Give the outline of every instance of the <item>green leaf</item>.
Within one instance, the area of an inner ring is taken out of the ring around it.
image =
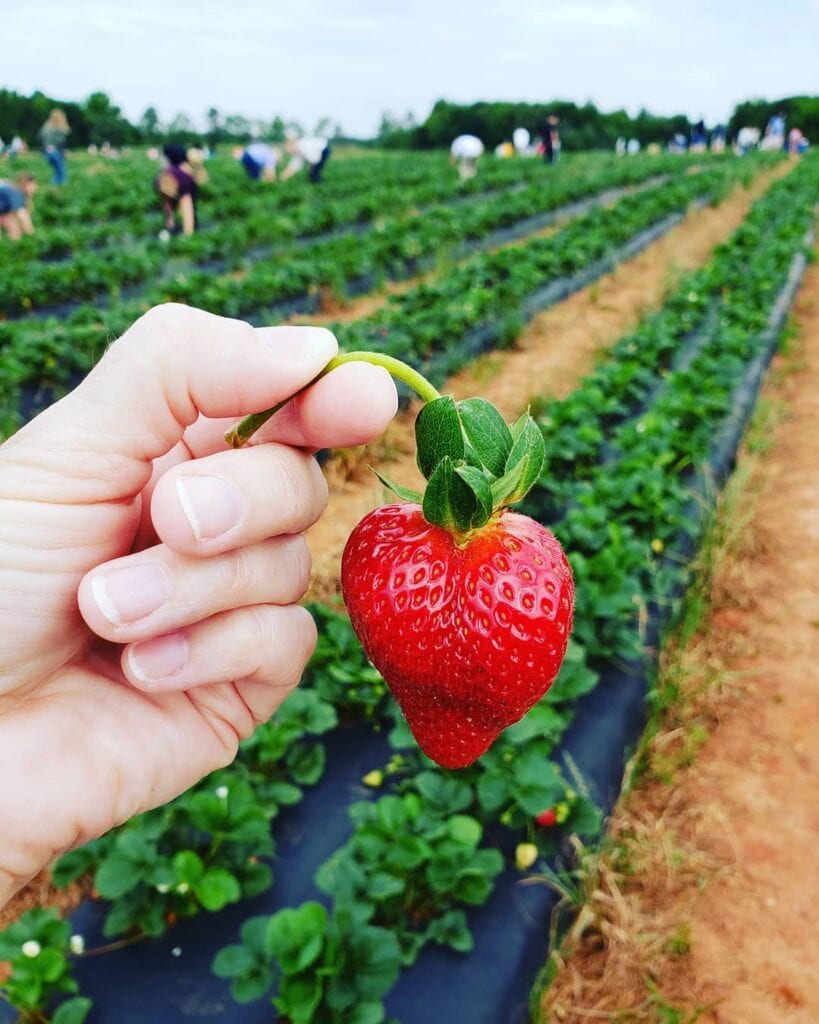
[[[457,408],[465,435],[481,462],[494,476],[499,477],[505,472],[507,460],[513,446],[512,433],[498,410],[485,399],[471,398],[458,403]]]
[[[92,1006],[92,1001],[90,998],[79,996],[62,1003],[55,1012],[52,1018],[52,1024],[83,1024]]]
[[[447,829],[450,836],[466,846],[473,847],[477,846],[482,834],[482,830],[481,826],[477,820],[471,817],[464,815],[454,815],[447,823]]]
[[[95,875],[95,887],[103,898],[111,900],[116,900],[134,889],[142,879],[132,860],[115,852],[107,857],[100,866]]]
[[[66,959],[62,952],[54,948],[44,948],[32,964],[37,974],[46,982],[53,983],[66,971]]]
[[[273,984],[273,975],[271,971],[259,969],[257,973],[237,977],[231,983],[231,995],[235,1001],[242,1004],[252,1002],[264,996]]]
[[[492,515],[493,507],[492,493],[489,481],[484,472],[479,469],[469,466],[455,467],[455,472],[473,493],[477,507],[470,523],[470,528],[477,528],[485,524]]]
[[[380,1024],[384,1020],[385,1012],[383,1004],[379,1001],[369,1001],[360,1003],[353,1007],[349,1019],[349,1024]]]
[[[305,975],[285,976],[280,979],[279,992],[274,1004],[280,1015],[295,1024],[312,1024],[315,1018],[315,1012],[320,1003],[324,984],[322,975],[317,972]]]
[[[256,961],[251,951],[245,945],[230,945],[219,950],[213,960],[211,968],[216,976],[222,978],[231,978],[239,976],[254,968]]]
[[[284,974],[296,974],[303,970],[317,959],[323,949],[327,920],[327,912],[321,904],[311,901],[296,908],[287,908],[276,913],[271,917],[268,926],[266,946],[268,953],[276,958]]]
[[[368,879],[367,894],[372,900],[381,901],[404,892],[405,884],[403,880],[385,872],[376,872]]]
[[[425,802],[437,812],[447,814],[462,810],[470,805],[472,801],[472,792],[469,785],[459,780],[447,777],[435,771],[423,771],[416,776],[415,785]]]
[[[399,485],[390,480],[372,467],[370,467],[371,471],[375,474],[381,483],[388,489],[392,491],[405,502],[421,504],[423,495],[419,492]]]
[[[465,454],[465,444],[460,420],[454,400],[450,397],[446,396],[426,404],[419,413],[415,425],[417,449],[417,460],[419,468],[426,479],[430,480],[438,464],[447,456],[454,462],[463,461]]]
[[[514,444],[508,458],[503,476],[492,485],[493,504],[496,508],[511,504],[522,499],[538,479],[545,460],[545,443],[541,431],[531,416],[527,413],[519,419],[512,429]]]
[[[229,903],[238,901],[241,897],[241,888],[237,878],[225,868],[213,867],[208,870],[201,879],[193,884],[193,891],[205,909],[212,911],[220,910]]]
[[[438,464],[429,481],[423,500],[423,514],[427,521],[451,531],[465,532],[469,529],[479,507],[478,500],[472,490],[456,473],[451,459],[446,455]]]
[[[191,850],[182,850],[173,855],[172,866],[178,883],[187,883],[191,885],[198,882],[204,874],[204,865],[198,854]]]
[[[492,774],[487,772],[479,778],[477,788],[478,797],[481,808],[487,812],[492,813],[498,810],[509,798],[509,787],[508,780],[504,777]]]

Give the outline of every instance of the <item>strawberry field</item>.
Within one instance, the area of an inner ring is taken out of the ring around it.
[[[543,698],[467,769],[442,770],[420,750],[380,675],[363,653],[340,600],[310,602],[320,631],[317,650],[299,689],[243,746],[237,760],[174,801],[61,858],[52,869],[56,888],[89,879],[94,892],[63,922],[52,910],[31,910],[0,934],[0,961],[10,962],[0,1020],[79,1022],[279,1021],[294,1024],[420,1024],[430,1020],[527,1021],[529,991],[548,954],[557,894],[544,880],[572,863],[573,837],[593,841],[619,792],[625,758],[641,733],[650,683],[664,634],[674,621],[716,493],[724,482],[805,268],[819,187],[819,162],[759,153],[745,158],[570,156],[555,167],[522,160],[486,162],[475,179],[458,186],[439,154],[335,160],[320,191],[293,180],[263,192],[249,188],[240,167],[219,158],[203,191],[197,235],[160,240],[148,161],[135,154],[118,164],[79,164],[71,188],[41,196],[37,235],[1,249],[0,424],[7,435],[71,387],[94,365],[108,343],[153,304],[174,300],[263,325],[340,310],[334,330],[344,351],[365,349],[402,359],[445,394],[451,377],[487,353],[513,352],[532,319],[644,254],[698,210],[707,218],[727,198],[755,186],[759,195],[738,227],[698,267],[671,281],[662,303],[613,344],[565,397],[555,398],[551,381],[532,380],[518,411],[530,410],[546,449],[544,468],[517,509],[552,529],[569,557],[576,594],[574,626],[561,673]],[[319,594],[338,592],[338,565],[319,562]],[[363,316],[341,316],[351,298],[381,296]]]

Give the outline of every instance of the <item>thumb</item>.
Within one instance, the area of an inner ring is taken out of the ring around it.
[[[102,501],[137,495],[149,480],[152,461],[170,451],[200,414],[209,417],[238,417],[265,409],[293,394],[315,377],[338,351],[335,337],[325,328],[305,327],[252,328],[249,324],[182,305],[169,304],[150,309],[111,347],[79,387],[15,434],[6,445],[9,456],[26,459],[28,496],[34,490],[55,498],[55,473],[60,481],[59,500]],[[28,457],[33,445],[36,458]]]

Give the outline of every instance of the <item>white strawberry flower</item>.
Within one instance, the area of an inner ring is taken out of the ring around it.
[[[180,882],[176,887],[176,892],[183,895],[188,892],[190,887],[187,882]]]
[[[69,940],[69,947],[72,953],[78,956],[83,954],[85,949],[85,944],[84,937],[80,934],[73,934]]]
[[[22,945],[21,950],[25,957],[33,959],[39,955],[41,951],[41,944],[36,940],[26,940]]]
[[[226,800],[229,795],[229,788],[225,785],[220,785],[215,791],[216,795],[219,799]]]

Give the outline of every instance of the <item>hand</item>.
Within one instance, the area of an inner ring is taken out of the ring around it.
[[[318,518],[326,503],[326,484],[314,459],[304,449],[362,444],[382,431],[397,408],[395,390],[385,370],[363,364],[340,366],[280,411],[246,450],[227,450],[222,435],[241,416],[273,405],[307,385],[337,351],[334,337],[322,328],[258,328],[182,306],[153,308],[116,342],[82,384],[0,446],[0,827],[0,904],[56,855],[182,793],[203,775],[233,760],[239,741],[270,716],[299,679],[316,639],[310,614],[296,604],[308,585],[309,555],[301,532]]]

